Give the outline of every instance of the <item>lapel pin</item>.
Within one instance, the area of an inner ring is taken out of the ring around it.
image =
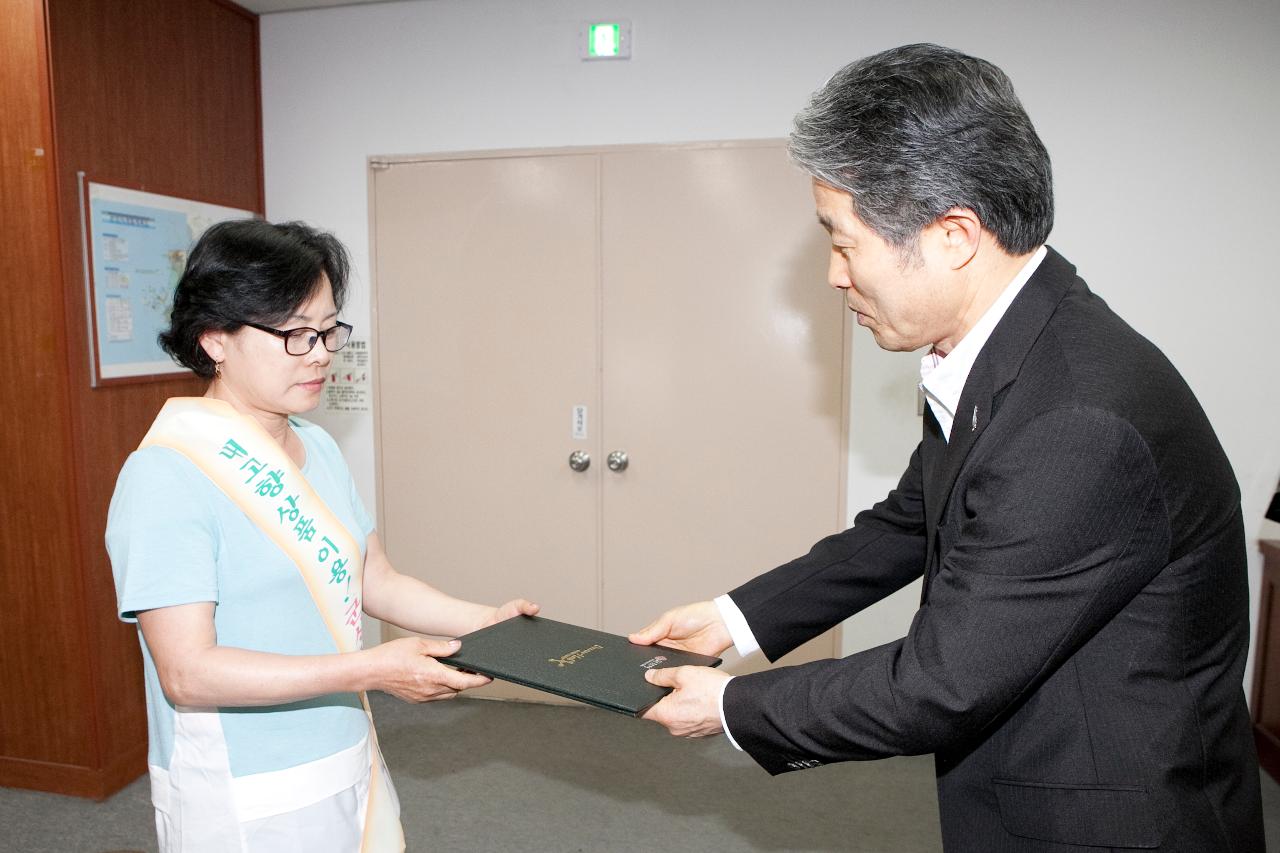
[[[977,423],[978,412],[978,408],[975,404],[973,411],[971,425],[971,431],[976,431]]]

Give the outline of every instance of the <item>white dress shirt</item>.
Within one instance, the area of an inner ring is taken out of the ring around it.
[[[977,322],[944,358],[931,351],[921,358],[920,375],[920,388],[925,395],[932,412],[942,429],[942,434],[948,441],[956,415],[956,408],[971,369],[994,329],[1018,294],[1047,254],[1046,248],[1041,246]]]
[[[1013,301],[1048,253],[1042,245],[1026,263],[977,322],[945,357],[932,350],[921,358],[919,389],[924,393],[933,414],[948,442],[956,417],[956,408],[969,374],[981,350]],[[759,645],[741,611],[728,595],[724,594],[713,599],[738,653],[745,656],[759,650]],[[735,748],[742,750],[730,733],[725,719],[723,697],[727,679],[722,684],[718,700],[720,720],[726,735]]]

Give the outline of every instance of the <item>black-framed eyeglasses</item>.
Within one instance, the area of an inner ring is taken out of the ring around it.
[[[318,342],[323,340],[325,348],[330,352],[338,352],[348,343],[353,327],[349,324],[339,321],[333,326],[323,331],[308,327],[302,327],[285,330],[281,330],[247,321],[240,321],[245,325],[274,335],[283,339],[286,352],[291,355],[300,356],[310,353]]]

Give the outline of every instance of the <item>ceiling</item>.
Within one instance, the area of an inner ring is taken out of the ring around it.
[[[238,5],[257,14],[264,14],[312,9],[327,7],[354,5],[381,2],[387,2],[387,0],[232,0]]]

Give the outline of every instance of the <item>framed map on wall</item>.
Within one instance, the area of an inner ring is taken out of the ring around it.
[[[90,381],[92,387],[161,378],[189,371],[172,361],[157,342],[157,335],[168,327],[174,289],[184,269],[189,249],[207,228],[220,221],[257,217],[254,212],[149,192],[128,187],[91,181],[79,172],[82,214],[88,333],[90,342]]]

